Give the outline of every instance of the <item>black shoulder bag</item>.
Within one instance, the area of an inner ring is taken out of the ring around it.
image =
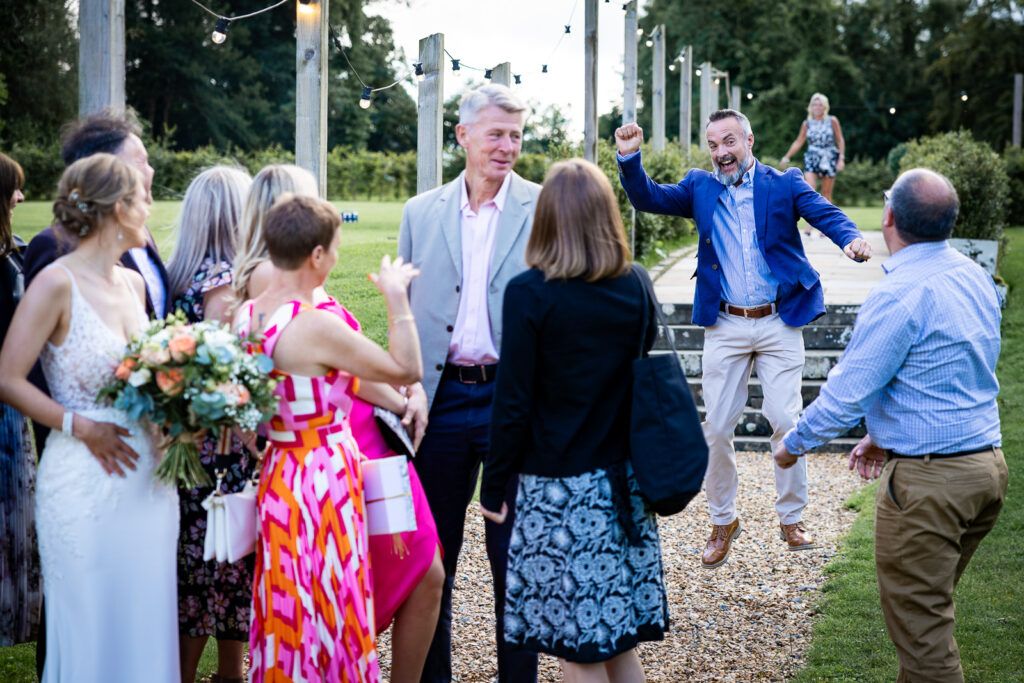
[[[708,451],[697,409],[678,358],[673,337],[656,298],[650,278],[642,267],[634,265],[633,272],[642,285],[643,319],[639,357],[633,361],[633,389],[631,413],[630,457],[640,492],[650,508],[663,517],[681,512],[701,488],[708,462]],[[649,311],[653,306],[662,331],[673,353],[649,356],[642,350],[649,322]]]

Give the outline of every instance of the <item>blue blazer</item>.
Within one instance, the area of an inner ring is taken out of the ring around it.
[[[786,324],[797,327],[805,325],[825,313],[823,293],[818,274],[810,264],[804,252],[797,224],[801,217],[828,237],[841,248],[863,235],[848,217],[809,186],[798,169],[781,172],[755,161],[754,182],[754,213],[757,244],[772,273],[779,281],[777,302],[780,316]],[[697,282],[692,319],[694,324],[707,327],[716,325],[721,299],[720,263],[712,242],[713,217],[720,193],[726,190],[712,173],[694,168],[677,184],[657,184],[646,175],[638,153],[619,161],[620,180],[633,206],[639,211],[694,218],[699,236]]]

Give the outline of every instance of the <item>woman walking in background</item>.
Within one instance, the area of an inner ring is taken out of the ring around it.
[[[35,640],[40,617],[42,590],[33,511],[36,475],[36,451],[33,445],[31,421],[6,403],[0,403],[0,647]],[[23,240],[14,235],[12,229],[12,211],[23,199],[24,173],[19,163],[0,152],[0,347],[7,334],[15,309],[24,293]]]
[[[504,523],[507,509],[503,501],[507,479],[520,476],[508,561],[505,638],[513,646],[559,657],[566,681],[634,683],[645,679],[635,648],[640,641],[661,640],[669,624],[657,523],[640,498],[628,456],[633,359],[654,344],[656,319],[639,272],[633,271],[617,205],[609,181],[595,164],[575,159],[555,164],[545,178],[525,256],[530,269],[512,280],[506,290],[503,309],[503,338],[491,421],[490,444],[480,495],[482,514],[496,523]]]
[[[808,146],[804,156],[804,179],[815,190],[820,176],[821,182],[821,193],[829,202],[833,202],[833,192],[836,174],[844,169],[845,161],[845,143],[838,118],[829,115],[829,99],[822,93],[813,93],[807,108],[808,118],[803,121],[796,139],[780,162],[780,168],[785,169],[793,155],[807,142]]]
[[[212,636],[217,640],[218,665],[213,683],[242,683],[243,657],[251,610],[254,555],[232,562],[203,561],[207,511],[201,506],[213,487],[199,487],[189,490],[179,488],[180,525],[177,572],[181,675],[183,683],[192,683],[207,639]],[[236,232],[252,179],[245,170],[219,165],[200,173],[189,185],[182,204],[174,253],[168,267],[170,290],[175,309],[183,310],[190,323],[208,320],[231,322],[227,311],[232,299],[232,272]],[[211,482],[217,482],[217,471],[224,471],[221,492],[232,493],[241,490],[253,475],[257,462],[254,442],[248,447],[236,434],[230,438],[229,453],[217,454],[218,434],[207,434],[199,444],[200,461]]]

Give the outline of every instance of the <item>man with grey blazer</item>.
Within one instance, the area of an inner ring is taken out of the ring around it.
[[[512,171],[521,148],[525,106],[504,86],[491,84],[468,93],[461,100],[456,135],[467,156],[465,170],[454,181],[410,199],[405,205],[399,237],[398,254],[421,271],[410,287],[410,300],[420,333],[424,370],[423,384],[429,407],[428,425],[415,462],[433,514],[444,553],[445,581],[438,624],[427,656],[422,681],[451,682],[451,626],[452,596],[457,562],[463,538],[466,509],[473,496],[481,464],[487,457],[490,411],[501,340],[502,305],[506,283],[527,268],[524,255],[540,185],[525,180]],[[499,681],[536,681],[537,655],[509,649],[505,644],[503,624],[507,551],[512,524],[495,525],[485,521],[487,552],[492,571],[495,605]],[[513,477],[505,494],[511,518],[518,481]]]

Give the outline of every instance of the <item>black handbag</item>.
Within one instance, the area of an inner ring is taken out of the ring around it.
[[[382,437],[390,449],[399,455],[404,455],[409,458],[415,457],[415,450],[411,441],[399,416],[381,407],[375,406],[373,410],[374,417]]]
[[[677,355],[673,337],[656,298],[650,278],[643,268],[633,265],[633,273],[640,282],[643,295],[643,321],[639,357],[633,361],[633,389],[631,413],[630,456],[640,493],[650,508],[659,515],[666,516],[680,512],[701,489],[708,461],[708,451],[697,409]],[[643,339],[649,324],[649,312],[653,306],[662,331],[673,353],[648,356],[643,350]]]

